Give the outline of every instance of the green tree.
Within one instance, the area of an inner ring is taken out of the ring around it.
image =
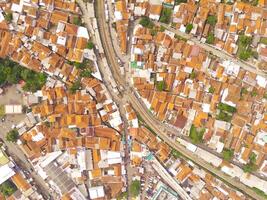
[[[12,13],[10,12],[8,13],[6,13],[5,18],[5,20],[9,23],[12,21],[13,17]]]
[[[8,180],[4,182],[0,185],[0,192],[6,197],[8,197],[12,195],[17,189],[16,186],[10,181]]]
[[[143,17],[142,17],[139,23],[140,24],[144,27],[149,28],[150,28],[150,29],[154,27],[154,23],[147,17],[145,16]]]
[[[233,150],[231,149],[224,149],[222,153],[223,155],[223,159],[227,161],[230,161],[232,158],[234,154]]]
[[[139,195],[141,186],[140,181],[136,180],[132,181],[132,182],[130,186],[130,190],[131,196],[136,197]]]
[[[89,49],[93,49],[94,47],[94,46],[93,42],[89,41],[87,44],[87,48]]]
[[[16,129],[12,129],[12,130],[8,132],[6,136],[6,140],[10,142],[16,142],[19,138],[19,134],[17,130]]]
[[[160,22],[168,24],[170,23],[170,21],[172,13],[172,9],[164,7],[162,10],[160,19],[159,20]]]
[[[256,163],[256,159],[257,155],[253,152],[252,152],[249,158],[249,162],[244,166],[243,170],[244,172],[249,173],[253,172],[257,170],[257,165],[254,163]]]
[[[189,34],[193,28],[193,24],[188,24],[187,23],[185,32]]]
[[[252,41],[252,37],[247,36],[243,35],[240,35],[238,41],[239,45],[241,45],[245,47],[249,46],[250,45]]]
[[[214,34],[210,33],[209,33],[207,38],[206,43],[210,44],[214,44],[215,40]]]
[[[211,25],[212,26],[213,26],[217,23],[217,19],[216,16],[210,15],[212,16],[208,16],[207,21],[207,23]]]
[[[12,61],[8,59],[0,59],[0,84],[17,84],[20,80],[24,80],[25,82],[24,90],[28,91],[33,92],[42,88],[42,87],[46,82],[46,75],[42,73],[38,73],[31,70],[27,69]]]
[[[247,50],[244,50],[240,52],[239,57],[241,60],[245,60],[245,61],[249,59],[251,56],[251,51]]]

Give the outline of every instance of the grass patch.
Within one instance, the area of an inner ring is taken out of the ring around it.
[[[267,45],[267,37],[261,37],[260,39],[260,43]]]
[[[130,186],[130,192],[131,196],[136,197],[139,195],[141,187],[141,185],[140,181],[136,180],[132,181],[132,182]]]

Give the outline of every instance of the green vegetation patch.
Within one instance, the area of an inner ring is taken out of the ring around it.
[[[121,192],[117,198],[117,200],[126,200],[128,196],[128,193],[126,192],[122,192],[122,194]]]
[[[193,28],[193,24],[188,24],[187,23],[185,32],[188,34],[190,33]]]
[[[2,118],[5,114],[5,106],[4,105],[0,105],[0,117]]]
[[[175,0],[175,5],[178,5],[182,3],[187,3],[187,0]]]
[[[216,117],[217,120],[221,120],[223,121],[230,122],[232,118],[233,113],[237,112],[236,111],[236,108],[229,105],[223,103],[219,103],[217,109],[219,109],[219,113]]]
[[[208,91],[209,93],[213,94],[215,92],[215,88],[211,86]]]
[[[157,81],[156,84],[156,88],[158,91],[162,91],[166,89],[166,85],[165,81]]]
[[[143,17],[142,17],[139,23],[140,24],[144,27],[151,29],[154,27],[154,23],[148,18],[150,17],[145,16]]]
[[[69,89],[70,93],[74,94],[76,91],[80,89],[82,85],[81,84],[81,80],[79,79],[77,80],[71,85]]]
[[[196,73],[195,71],[192,71],[189,76],[190,79],[195,79],[197,74]]]
[[[232,160],[234,153],[232,149],[223,149],[222,155],[223,153],[223,159],[227,161],[228,161]]]
[[[252,42],[252,37],[247,36],[243,35],[240,35],[238,41],[238,50],[237,54],[240,59],[245,60],[245,61],[249,59],[252,55],[253,54],[250,46]]]
[[[36,92],[37,90],[41,89],[46,82],[46,78],[47,78],[45,74],[36,72],[23,67],[16,63],[8,59],[0,59],[0,85],[7,84],[18,84],[20,80],[26,81],[25,82],[23,89],[26,91],[32,92]]]
[[[219,102],[221,103],[219,103],[217,108],[222,111],[225,111],[231,113],[235,113],[236,112],[236,108],[227,104],[223,103]]]
[[[173,9],[169,8],[164,7],[162,10],[160,19],[158,20],[163,23],[169,24],[171,19],[172,14],[172,10]]]
[[[19,134],[17,130],[18,129],[12,129],[12,130],[8,132],[6,136],[6,140],[10,142],[17,142],[17,141],[19,138]]]
[[[132,197],[137,197],[138,196],[140,192],[141,184],[139,180],[136,180],[132,181],[132,182],[130,186],[130,193]]]
[[[8,13],[6,13],[5,18],[6,21],[10,23],[12,21],[13,17],[12,13],[10,12]]]
[[[267,194],[265,193],[261,190],[255,187],[254,187],[251,189],[259,195],[266,199],[267,199]]]
[[[194,144],[201,143],[202,141],[202,140],[205,130],[205,128],[200,128],[202,129],[196,128],[193,124],[190,129],[190,131],[189,136],[193,144],[194,142]]]
[[[244,172],[249,173],[253,172],[257,170],[257,165],[255,164],[256,162],[256,157],[257,157],[255,153],[253,152],[252,152],[249,158],[249,162],[244,166],[243,170]]]
[[[217,17],[212,15],[210,16],[208,16],[207,21],[207,23],[211,25],[211,26],[215,26],[217,22]]]
[[[171,155],[176,159],[181,157],[182,155],[180,152],[175,149],[172,149],[171,151]]]
[[[0,185],[0,193],[1,193],[6,197],[8,197],[12,195],[17,189],[16,186],[10,181],[8,180],[4,182]]]
[[[206,43],[210,44],[214,44],[215,40],[215,38],[214,34],[210,33],[209,33],[207,37]]]
[[[267,45],[267,37],[261,37],[260,42],[261,43]]]
[[[87,48],[89,49],[93,49],[94,47],[94,46],[93,42],[89,41],[87,44]]]
[[[232,119],[232,115],[222,111],[220,111],[218,115],[216,117],[217,120],[225,121],[226,122],[230,122]]]
[[[73,19],[73,24],[78,25],[76,26],[81,26],[82,24],[81,18],[79,16],[75,16]]]

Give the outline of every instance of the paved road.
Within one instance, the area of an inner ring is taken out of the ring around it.
[[[108,26],[105,21],[104,4],[104,0],[99,0],[95,3],[97,4],[97,9],[96,11],[99,29],[99,31],[101,38],[103,47],[105,51],[105,54],[111,68],[114,77],[117,83],[124,87],[123,95],[127,98],[134,108],[142,117],[145,121],[158,135],[163,140],[172,147],[179,151],[186,157],[192,160],[197,164],[211,173],[219,177],[226,182],[236,188],[242,191],[246,194],[255,199],[263,199],[261,196],[257,195],[254,191],[238,181],[235,180],[225,174],[219,170],[215,168],[203,160],[199,158],[194,154],[186,149],[181,145],[177,143],[167,136],[167,131],[161,128],[160,124],[155,119],[143,104],[139,98],[134,94],[134,90],[129,87],[126,82],[121,76],[118,68],[119,64],[117,62],[116,55],[112,46],[112,41],[109,34],[109,30]]]
[[[242,62],[242,61],[237,59],[233,56],[229,54],[222,50],[217,49],[213,47],[212,46],[202,42],[196,38],[191,35],[184,33],[178,30],[173,28],[169,25],[159,22],[153,22],[156,24],[164,27],[168,30],[184,38],[193,42],[207,51],[216,56],[223,59],[232,61],[232,62],[237,64],[246,70],[257,74],[267,78],[267,74],[258,69],[256,66],[246,62]]]

